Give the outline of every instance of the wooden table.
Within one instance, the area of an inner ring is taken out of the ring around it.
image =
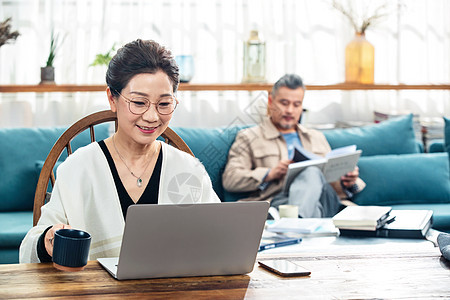
[[[77,273],[62,272],[53,268],[51,264],[22,264],[0,265],[0,298],[41,298],[54,297],[58,298],[83,297],[99,299],[104,298],[110,299],[127,297],[140,299],[144,297],[163,298],[254,299],[278,299],[299,298],[310,299],[387,298],[391,299],[415,298],[419,299],[439,297],[450,298],[450,263],[441,256],[438,248],[430,248],[407,251],[388,251],[383,254],[379,251],[359,253],[333,250],[328,253],[321,251],[317,253],[260,253],[257,259],[280,258],[288,258],[313,272],[309,277],[282,278],[256,266],[251,274],[236,276],[220,276],[118,281],[114,279],[95,261],[89,262],[85,270]]]

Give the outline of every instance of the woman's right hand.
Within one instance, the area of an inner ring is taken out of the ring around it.
[[[52,257],[53,251],[53,245],[55,234],[56,231],[60,229],[69,229],[73,228],[69,225],[65,224],[57,224],[55,225],[47,231],[44,240],[44,242],[47,253]]]

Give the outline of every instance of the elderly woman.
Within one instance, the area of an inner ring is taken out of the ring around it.
[[[20,246],[20,262],[51,262],[54,232],[62,228],[74,228],[84,230],[90,233],[92,237],[89,259],[95,259],[99,257],[115,257],[119,255],[127,208],[135,204],[168,204],[214,202],[220,201],[212,188],[211,181],[202,164],[194,157],[157,140],[168,126],[178,102],[175,96],[179,80],[178,68],[170,52],[154,41],[137,40],[123,46],[111,60],[106,75],[108,100],[112,111],[117,113],[118,125],[116,133],[105,140],[92,143],[74,152],[57,170],[57,178],[50,201],[42,207],[42,214],[38,224],[29,231]],[[170,187],[181,178],[195,187],[195,191],[174,194],[170,192]]]

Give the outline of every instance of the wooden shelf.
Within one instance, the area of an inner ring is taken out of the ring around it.
[[[306,85],[307,90],[450,90],[450,84],[434,84],[412,85],[400,84],[396,85],[388,84],[360,84],[338,83],[340,84],[324,85]],[[61,85],[43,84],[41,85],[0,85],[0,93],[11,93],[34,92],[38,93],[51,92],[101,92],[106,90],[106,85],[85,85],[63,84]],[[180,91],[270,91],[273,85],[268,83],[262,84],[253,83],[223,84],[194,84],[182,83],[178,86]]]
[[[390,84],[361,84],[339,83],[341,84],[327,85],[315,85],[305,86],[309,90],[450,90],[450,84],[428,84],[416,85],[396,84],[398,85]]]
[[[0,85],[0,93],[10,93],[33,92],[41,93],[45,92],[97,92],[106,90],[106,85],[73,85],[67,84],[61,85],[45,84],[40,85]]]

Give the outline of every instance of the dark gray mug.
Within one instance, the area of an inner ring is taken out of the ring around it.
[[[55,232],[52,260],[55,268],[65,271],[78,271],[83,270],[87,263],[88,259],[91,240],[90,234],[82,230],[70,229],[61,229]]]

